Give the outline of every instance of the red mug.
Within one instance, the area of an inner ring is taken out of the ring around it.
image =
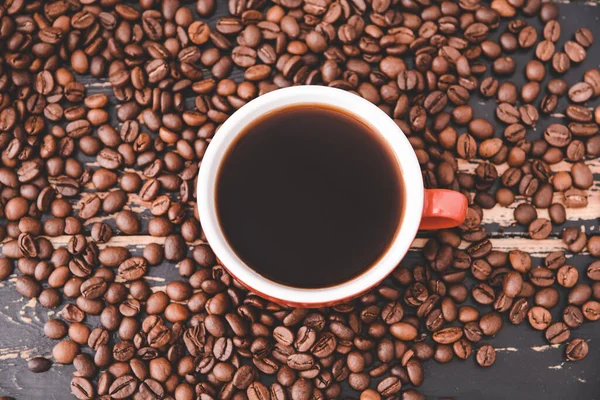
[[[217,257],[230,274],[249,290],[271,301],[288,306],[311,308],[329,306],[355,298],[376,286],[395,269],[407,252],[419,229],[432,230],[454,227],[460,225],[465,220],[468,204],[467,198],[459,192],[442,189],[424,189],[421,169],[411,144],[396,123],[380,109],[363,98],[346,91],[322,86],[297,86],[274,91],[253,100],[236,111],[219,129],[213,138],[202,161],[198,178],[197,195],[199,216],[206,237]],[[402,173],[403,185],[407,192],[404,215],[394,239],[386,251],[376,263],[351,280],[324,288],[296,288],[273,281],[259,274],[238,257],[227,241],[218,221],[216,202],[216,182],[221,163],[238,136],[250,122],[273,110],[301,104],[320,105],[334,107],[354,116],[367,124],[385,140],[392,150]]]

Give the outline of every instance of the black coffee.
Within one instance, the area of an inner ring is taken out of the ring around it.
[[[277,110],[255,121],[246,128],[225,158],[217,180],[217,212],[223,232],[237,255],[260,274],[277,282],[291,286],[309,288],[330,286],[347,281],[372,266],[386,250],[394,237],[403,214],[404,193],[399,169],[389,146],[363,122],[339,110],[318,105],[288,107]]]

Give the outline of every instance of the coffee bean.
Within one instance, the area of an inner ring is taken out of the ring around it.
[[[520,122],[520,114],[517,108],[512,105],[508,103],[500,103],[496,109],[496,116],[503,122],[507,124],[515,124]]]
[[[137,380],[133,376],[129,375],[123,375],[116,379],[112,384],[109,389],[108,393],[112,398],[119,399],[123,399],[128,397],[132,395],[135,391],[138,385]]]
[[[530,224],[537,219],[537,213],[534,207],[529,204],[525,203],[521,203],[514,211],[514,216],[516,220],[519,224],[526,225]]]
[[[509,297],[513,298],[517,296],[521,290],[523,281],[521,274],[517,272],[509,272],[504,276],[503,281],[503,290],[505,294]]]
[[[480,304],[492,304],[495,300],[495,294],[493,289],[488,285],[483,283],[479,283],[473,287],[472,292],[473,297],[476,302]]]
[[[1,257],[0,258],[0,281],[5,279],[11,275],[13,271],[13,265],[12,261],[7,258]]]
[[[573,328],[577,328],[582,325],[584,321],[584,317],[583,313],[580,308],[572,305],[568,305],[563,311],[563,321],[568,327]]]
[[[537,32],[535,28],[531,26],[527,26],[519,31],[518,38],[518,43],[521,48],[528,48],[532,46],[537,42]]]
[[[571,175],[573,179],[573,183],[575,187],[582,189],[586,189],[590,188],[593,183],[593,178],[592,173],[590,169],[586,164],[580,162],[573,165],[571,171]]]
[[[542,101],[540,105],[540,111],[545,114],[552,114],[556,109],[558,105],[558,99],[557,95],[547,95],[542,98]]]
[[[532,327],[537,330],[544,330],[551,324],[552,318],[548,310],[542,307],[537,306],[532,308],[528,312],[528,316],[529,322]]]
[[[55,361],[62,364],[70,364],[74,359],[79,352],[79,346],[75,342],[68,340],[63,340],[55,345],[52,352]]]
[[[501,328],[503,324],[500,314],[495,312],[491,312],[482,316],[479,322],[479,326],[483,334],[490,336],[495,335]]]
[[[569,208],[581,208],[587,206],[588,202],[587,196],[586,192],[579,190],[580,189],[571,188],[564,192],[565,204]]]
[[[570,341],[567,345],[565,351],[567,359],[573,361],[577,361],[581,360],[587,356],[588,350],[588,345],[586,341],[579,338],[575,338]]]
[[[593,35],[591,31],[589,29],[585,28],[579,28],[575,33],[575,39],[577,43],[584,47],[590,47],[593,42]]]
[[[561,235],[562,240],[566,243],[571,251],[580,252],[584,247],[587,241],[585,233],[576,228],[572,227],[570,228],[565,228]]]
[[[119,275],[124,279],[129,281],[138,279],[146,273],[147,269],[147,262],[144,258],[140,257],[132,257],[120,263],[118,271]]]
[[[257,381],[255,381],[248,387],[247,391],[247,395],[250,400],[262,400],[270,398],[269,390],[261,383]]]
[[[569,58],[566,53],[560,52],[555,52],[552,58],[552,66],[554,71],[559,74],[564,74],[569,70],[571,66],[570,64],[571,62]]]
[[[553,58],[555,51],[555,47],[554,43],[550,40],[543,40],[538,43],[535,53],[537,58],[541,61],[546,62]]]
[[[592,87],[589,83],[585,82],[579,82],[574,85],[569,89],[568,94],[570,100],[576,103],[582,103],[586,101],[591,98],[594,93],[594,91]]]
[[[560,322],[556,322],[548,327],[545,334],[546,338],[551,344],[555,344],[562,343],[568,340],[570,336],[570,331],[564,323]]]
[[[451,346],[447,345],[437,345],[435,350],[434,359],[439,363],[443,363],[441,364],[447,363],[451,361],[454,355],[453,351]]]
[[[312,368],[314,364],[314,360],[312,356],[308,354],[303,354],[299,353],[297,354],[293,354],[288,357],[287,361],[287,365],[291,368],[295,370],[301,371],[305,371]]]
[[[582,307],[582,311],[585,318],[591,321],[595,321],[599,319],[600,319],[600,303],[596,301],[590,300],[592,301],[587,301]]]
[[[445,344],[451,344],[457,341],[462,337],[463,333],[461,329],[457,327],[450,327],[438,331],[433,334],[433,339],[436,343]]]
[[[535,240],[541,240],[547,238],[550,234],[552,230],[551,222],[543,218],[538,218],[529,224],[528,232],[531,238]]]
[[[529,309],[529,305],[526,299],[521,298],[514,302],[510,310],[509,315],[510,322],[516,325],[521,324],[525,319],[528,313]]]
[[[551,309],[555,307],[558,303],[559,299],[559,294],[557,290],[553,287],[547,287],[540,290],[535,294],[535,304],[543,307],[547,309]]]
[[[390,326],[390,333],[396,338],[400,340],[413,340],[417,335],[417,329],[413,326],[407,323],[403,322],[399,322]]]
[[[88,400],[94,398],[94,389],[90,381],[82,377],[74,377],[71,381],[71,393],[77,398],[83,400]]]
[[[578,63],[584,60],[586,56],[586,52],[583,46],[576,42],[572,41],[567,41],[564,45],[565,52],[571,61]]]
[[[453,344],[453,350],[456,356],[459,358],[464,360],[470,357],[472,353],[472,346],[470,342],[464,338]]]
[[[574,286],[569,293],[568,300],[569,304],[578,305],[582,305],[589,300],[592,294],[592,289],[587,285],[582,283]]]
[[[484,345],[477,350],[476,357],[477,362],[480,366],[485,367],[489,367],[495,363],[496,357],[496,351],[492,346],[488,345]]]
[[[553,124],[548,127],[544,133],[544,139],[551,145],[557,147],[564,147],[570,143],[571,139],[571,133],[567,127],[563,125],[559,124]]]
[[[569,288],[574,286],[577,282],[578,278],[578,270],[573,267],[569,265],[563,265],[557,272],[557,281],[561,286]]]
[[[530,82],[526,82],[521,89],[521,97],[525,103],[530,103],[534,101],[540,92],[540,84],[535,81]],[[526,121],[523,117],[523,113],[521,111],[521,120],[528,125],[532,125],[531,123]],[[532,106],[530,104],[526,104],[526,106]],[[535,112],[537,113],[537,109]],[[534,110],[534,108],[531,109]]]
[[[492,67],[494,72],[499,75],[510,75],[514,73],[516,69],[516,64],[515,60],[511,57],[503,57],[496,59],[493,63]]]
[[[35,357],[31,359],[30,359],[27,364],[30,371],[31,371],[35,373],[40,373],[48,371],[51,367],[52,365],[51,361],[43,357]]]

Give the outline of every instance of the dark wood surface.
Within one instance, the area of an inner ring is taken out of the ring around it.
[[[564,346],[549,347],[542,334],[525,325],[513,326],[505,319],[505,328],[495,337],[483,341],[494,346],[498,352],[496,364],[490,369],[479,368],[472,357],[466,361],[455,360],[448,365],[439,365],[433,361],[425,362],[426,378],[421,390],[428,398],[451,397],[462,399],[506,399],[519,400],[542,399],[600,399],[600,324],[589,323],[573,332],[572,337],[582,337],[589,341],[590,351],[587,358],[579,362],[566,362],[564,358]],[[73,367],[56,365],[46,374],[36,375],[26,369],[26,360],[37,355],[49,356],[55,342],[44,337],[42,328],[45,321],[60,310],[46,310],[35,301],[22,298],[14,289],[15,274],[6,281],[0,283],[0,396],[12,396],[18,399],[70,399],[69,388]],[[537,242],[525,238],[523,227],[515,226],[512,216],[512,207],[497,207],[485,213],[484,218],[496,248],[503,250],[518,248],[531,252],[535,257],[535,266],[548,251],[564,248],[558,236],[563,226],[555,227],[550,238]],[[600,7],[591,2],[576,2],[560,4],[563,28],[559,48],[580,27],[590,28],[600,42]],[[581,226],[589,234],[597,234],[599,230],[600,202],[600,160],[587,160],[595,175],[595,184],[590,193],[589,206],[585,209],[569,210],[566,226]],[[600,44],[595,44],[588,52],[587,61],[574,67],[565,77],[570,83],[578,82],[587,68],[600,67]],[[150,269],[148,281],[158,289],[179,276],[173,264],[166,263]],[[110,243],[124,243],[135,253],[139,254],[146,243],[157,240],[142,234],[132,237],[114,237]],[[494,121],[494,103],[476,96],[471,99],[477,116]],[[88,93],[105,92],[112,96],[112,92],[105,81],[81,77],[88,87]],[[522,68],[531,56],[531,52],[514,54],[519,66],[517,73],[509,79],[519,84],[524,82]],[[145,204],[131,195],[129,207],[141,213],[145,233],[148,214]],[[424,234],[415,241],[414,251],[409,254],[404,263],[410,265],[421,262],[418,250],[424,244]],[[588,254],[573,256],[569,262],[577,267],[581,276],[592,259]],[[561,115],[541,119],[536,130],[530,133],[530,139],[540,137],[545,127]],[[225,1],[219,0],[217,15],[226,14]],[[52,239],[54,245],[66,245],[66,236]],[[461,170],[473,170],[475,163],[460,163]],[[98,326],[97,319],[89,318],[85,321],[92,327]],[[553,166],[554,170],[569,169],[568,163]],[[563,98],[557,112],[563,111],[567,101]],[[536,19],[531,21],[540,31],[541,23]],[[114,227],[114,221],[109,217],[101,217]],[[502,27],[495,34],[495,38],[502,31]],[[496,130],[503,132],[499,123]],[[565,292],[561,292],[563,301],[566,297]],[[82,157],[81,161],[94,162]],[[597,100],[589,106],[600,104]],[[553,315],[558,318],[558,308]],[[213,26],[216,16],[211,19]]]

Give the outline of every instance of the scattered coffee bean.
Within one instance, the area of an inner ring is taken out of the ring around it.
[[[489,367],[493,365],[496,359],[496,351],[491,345],[485,345],[480,347],[477,351],[476,356],[476,360],[479,365],[483,367]]]
[[[579,338],[571,340],[567,345],[565,351],[567,359],[573,361],[577,361],[581,360],[587,356],[588,352],[588,345],[586,341]]]
[[[50,369],[52,365],[51,361],[46,358],[42,357],[34,357],[28,361],[28,366],[29,370],[35,373],[40,373],[45,372]]]

